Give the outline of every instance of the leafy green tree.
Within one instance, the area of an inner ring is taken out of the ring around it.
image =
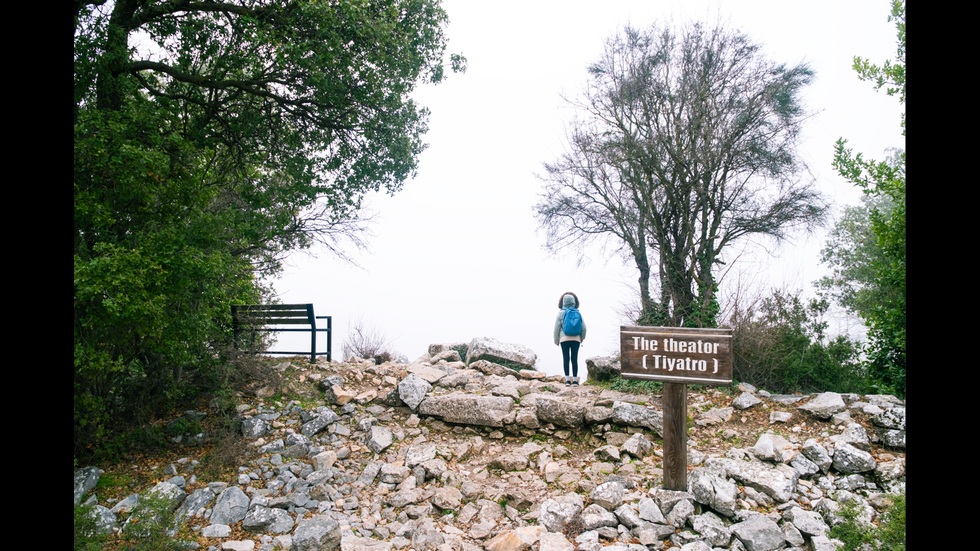
[[[857,309],[869,328],[868,360],[873,375],[884,388],[904,397],[906,389],[906,207],[905,152],[900,152],[891,159],[883,161],[867,160],[846,147],[846,141],[840,138],[836,145],[834,166],[842,176],[861,188],[867,195],[878,198],[878,203],[872,203],[868,213],[870,227],[879,254],[869,263],[872,270],[873,295],[880,300]],[[897,96],[903,107],[905,102],[905,1],[894,0],[889,20],[896,23],[898,42],[896,59],[877,66],[862,58],[855,57],[854,68],[861,80],[873,82],[876,90],[885,88],[888,95]],[[902,134],[905,135],[905,115],[903,111],[901,122]]]
[[[694,24],[682,29],[655,27],[645,30],[628,28],[607,40],[602,57],[589,68],[590,80],[581,99],[572,103],[584,116],[570,126],[568,150],[556,161],[545,165],[545,189],[535,211],[550,250],[581,249],[592,241],[610,245],[637,265],[642,306],[640,324],[713,328],[718,309],[716,272],[729,246],[752,235],[782,240],[794,228],[811,228],[822,220],[827,206],[808,179],[795,147],[805,114],[799,96],[814,74],[805,64],[788,66],[768,60],[759,45],[740,32]]]
[[[409,98],[416,84],[444,80],[447,65],[462,71],[466,60],[457,54],[445,59],[447,17],[437,0],[317,1],[234,0],[226,1],[74,1],[74,371],[76,452],[102,434],[111,419],[138,419],[142,407],[164,405],[186,390],[187,375],[219,385],[226,374],[220,351],[229,338],[229,304],[258,301],[263,293],[262,276],[276,273],[285,252],[319,243],[341,256],[349,242],[358,245],[364,222],[359,209],[369,191],[396,192],[415,171],[428,113]]]

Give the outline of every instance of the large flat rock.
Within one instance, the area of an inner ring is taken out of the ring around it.
[[[522,369],[533,369],[536,362],[536,354],[530,349],[522,345],[516,344],[503,343],[492,338],[479,337],[473,339],[469,345],[466,358],[467,364],[480,360],[485,360],[515,367],[519,366]]]
[[[422,415],[429,415],[438,417],[445,421],[454,423],[498,427],[502,427],[505,419],[513,416],[514,401],[510,397],[494,396],[476,396],[458,393],[448,395],[427,397],[419,406],[418,412]]]

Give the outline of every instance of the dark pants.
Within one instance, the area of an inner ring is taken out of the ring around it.
[[[564,341],[560,343],[563,359],[563,367],[565,376],[568,377],[569,373],[569,364],[571,360],[572,376],[577,377],[578,365],[578,356],[579,348],[581,343],[578,341]]]

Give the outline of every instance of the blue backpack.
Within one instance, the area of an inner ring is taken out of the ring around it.
[[[579,311],[575,308],[566,308],[563,320],[562,331],[565,335],[572,336],[577,336],[582,334],[582,317]]]

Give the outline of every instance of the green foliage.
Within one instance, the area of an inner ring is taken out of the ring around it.
[[[862,155],[846,148],[846,140],[839,139],[836,145],[833,165],[841,175],[862,189],[865,194],[879,199],[879,204],[872,203],[868,211],[868,219],[877,252],[867,263],[873,274],[869,277],[880,300],[857,310],[869,327],[868,371],[883,389],[904,397],[906,390],[906,205],[905,152],[900,152],[891,159],[884,161],[865,160]],[[893,0],[890,20],[896,23],[898,44],[896,60],[877,66],[862,58],[854,57],[854,68],[860,79],[874,82],[876,89],[886,88],[886,93],[891,96],[896,95],[903,106],[905,102],[905,6],[904,0]],[[905,134],[905,115],[903,111],[901,123],[902,133]]]
[[[843,544],[842,551],[855,551],[864,549],[868,546],[875,551],[904,551],[906,547],[906,497],[904,493],[893,497],[892,505],[879,515],[879,523],[877,527],[868,527],[858,520],[859,512],[858,506],[852,502],[843,502],[837,513],[844,520],[831,528],[830,537],[840,540]]]
[[[92,446],[201,390],[218,390],[229,383],[230,304],[264,302],[269,293],[263,278],[277,273],[286,252],[318,243],[344,258],[343,243],[360,244],[362,198],[371,191],[396,192],[415,171],[428,113],[409,98],[417,83],[443,81],[446,15],[436,0],[407,0],[265,3],[238,1],[191,5],[180,2],[119,0],[101,5],[74,3],[74,453],[91,453]],[[466,59],[454,54],[448,61],[453,70],[464,70]],[[151,61],[129,44],[153,52]]]
[[[829,306],[826,300],[814,299],[805,304],[798,293],[790,294],[775,290],[757,305],[736,309],[730,321],[733,329],[734,378],[774,392],[799,392],[830,391],[864,393],[871,389],[859,359],[860,346],[844,335],[829,340],[825,334],[828,325],[822,318]]]
[[[96,532],[97,527],[96,520],[93,514],[94,508],[82,505],[74,505],[74,512],[73,537],[73,549],[76,551],[101,551],[106,540],[106,536]]]
[[[132,511],[128,521],[123,528],[123,537],[135,546],[127,548],[133,551],[177,551],[186,549],[185,539],[178,534],[181,524],[175,512],[176,506],[164,496],[146,492],[140,496],[139,502]]]
[[[625,379],[620,377],[612,381],[608,389],[633,394],[658,394],[662,391],[663,383],[654,381],[644,380]]]
[[[879,524],[875,533],[875,538],[877,542],[876,550],[883,551],[905,551],[906,545],[906,494],[894,496],[892,505],[879,516]]]

